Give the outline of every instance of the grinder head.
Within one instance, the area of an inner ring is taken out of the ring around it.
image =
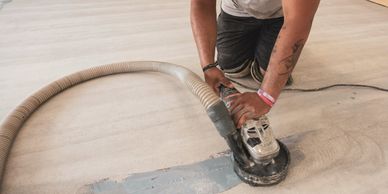
[[[264,115],[259,118],[248,120],[244,123],[241,129],[241,135],[246,149],[248,150],[249,154],[255,163],[262,163],[266,164],[270,162],[278,155],[280,147],[274,136],[270,125],[267,117]]]
[[[277,156],[272,159],[269,163],[256,163],[252,166],[245,166],[234,160],[234,170],[241,180],[246,183],[252,186],[268,186],[272,185],[277,184],[283,180],[284,180],[287,174],[290,161],[290,156],[289,151],[285,145],[277,139],[280,148]]]

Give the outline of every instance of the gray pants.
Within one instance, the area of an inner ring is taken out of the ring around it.
[[[283,24],[284,18],[262,19],[258,19],[251,17],[239,17],[233,16],[221,11],[217,23],[217,53],[218,51],[217,59],[218,63],[225,73],[232,77],[239,77],[246,76],[249,72],[258,71],[259,67],[266,71],[270,59],[273,48],[280,30]]]

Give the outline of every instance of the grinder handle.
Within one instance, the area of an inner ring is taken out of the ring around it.
[[[230,103],[232,102],[233,98],[233,96],[240,93],[236,88],[230,88],[225,86],[221,84],[219,87],[220,95],[221,100],[223,101],[225,105],[228,109],[230,112]]]
[[[220,98],[225,102],[226,98],[231,95],[240,93],[237,89],[233,87],[231,88],[228,87],[222,84],[219,87],[220,94]]]

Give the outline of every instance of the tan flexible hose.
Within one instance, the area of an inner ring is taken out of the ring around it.
[[[184,67],[168,63],[151,61],[143,61],[139,62],[125,62],[106,65],[95,67],[72,74],[64,77],[47,85],[26,99],[9,114],[3,121],[0,126],[0,182],[1,184],[7,158],[13,143],[20,129],[28,118],[42,105],[54,96],[71,87],[89,80],[105,76],[117,74],[144,71],[151,71],[162,72],[173,76],[177,78],[193,92],[200,100],[203,105],[207,110],[213,106],[220,103],[219,97],[212,91],[210,87],[205,83],[194,73]]]

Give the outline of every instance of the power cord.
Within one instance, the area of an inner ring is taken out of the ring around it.
[[[321,87],[315,88],[284,88],[283,91],[294,92],[317,92],[325,90],[336,87],[350,87],[367,88],[385,92],[388,92],[388,89],[370,85],[356,84],[352,84],[338,83],[340,84],[335,84]],[[244,88],[255,91],[259,88],[254,88],[246,85],[234,80],[230,80],[231,82],[236,84]]]

